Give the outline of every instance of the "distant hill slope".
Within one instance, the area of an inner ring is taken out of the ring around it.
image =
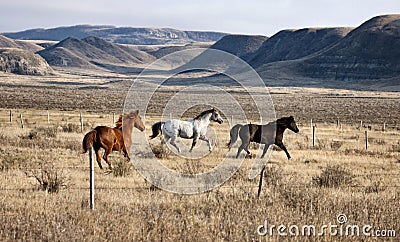
[[[102,26],[80,25],[75,26],[62,27],[47,29],[33,29],[12,33],[3,33],[4,36],[15,39],[46,40],[53,40],[60,41],[69,37],[81,39],[91,36],[95,36],[114,43],[143,45],[154,44],[180,43],[203,42],[214,42],[226,35],[226,33],[216,32],[194,31],[184,31],[167,28],[142,28],[126,27]]]
[[[42,57],[27,50],[17,49],[8,48],[0,50],[0,71],[2,71],[16,74],[31,75],[46,75],[54,73],[52,69],[48,64]]]
[[[176,45],[162,47],[151,51],[148,51],[148,53],[156,57],[156,58],[160,58],[172,53],[179,51],[196,48],[208,48],[212,45],[208,43],[196,43],[196,44]]]
[[[252,56],[268,38],[268,37],[264,36],[248,35],[227,35],[218,41],[213,45],[209,48],[225,51],[232,54],[237,56],[247,61],[252,57]]]
[[[145,52],[139,50],[132,47],[129,47],[125,45],[120,45],[109,42],[97,37],[91,36],[81,40],[95,47],[116,58],[120,61],[127,63],[147,63],[151,61],[154,61],[154,57],[150,55]]]
[[[283,30],[279,32],[265,41],[249,60],[250,65],[257,67],[267,63],[279,61],[298,59],[317,52],[334,44],[352,30],[352,28],[304,28],[306,29],[292,30]]]
[[[20,41],[8,38],[4,36],[0,35],[0,48],[14,48],[26,50],[33,52],[35,52],[43,49],[44,48],[40,46],[35,44],[22,41]]]
[[[255,69],[265,81],[270,85],[301,86],[317,86],[363,89],[396,91],[400,91],[400,15],[385,15],[372,18],[350,32],[334,44],[307,56],[297,59],[264,63]]]
[[[98,64],[102,65],[105,64],[122,65],[126,66],[147,63],[154,60],[154,57],[142,51],[132,48],[111,43],[96,37],[88,37],[81,40],[69,37],[50,47],[38,52],[43,58],[45,58],[50,65],[69,67],[93,68]]]
[[[400,77],[400,15],[387,15],[375,17],[355,29],[333,46],[317,55],[307,59],[295,65],[297,73],[307,77],[341,80],[375,79]]]

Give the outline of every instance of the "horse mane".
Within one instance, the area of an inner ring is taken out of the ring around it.
[[[198,120],[202,118],[200,117],[204,117],[203,116],[208,114],[211,113],[215,112],[215,109],[214,108],[209,110],[204,111],[195,117],[194,120]]]
[[[123,123],[122,118],[123,120],[123,116],[121,115],[120,115],[118,120],[117,120],[115,124],[115,128],[119,129],[122,128]]]
[[[290,117],[283,117],[276,120],[277,123],[287,123],[294,120],[293,116],[288,116]]]
[[[287,117],[283,117],[273,121],[269,122],[266,124],[264,125],[271,126],[276,126],[280,124],[280,125],[285,124],[286,124],[292,120],[294,118],[291,116]]]
[[[137,115],[133,112],[129,113],[128,113],[124,115],[120,115],[118,119],[115,124],[115,128],[120,129],[122,129],[124,123],[123,122],[128,118],[133,115]]]

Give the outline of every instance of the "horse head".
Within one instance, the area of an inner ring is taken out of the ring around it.
[[[288,128],[294,132],[294,133],[298,133],[299,132],[299,128],[298,128],[293,116],[289,116],[287,120],[288,120]]]
[[[223,122],[223,120],[219,114],[218,111],[213,108],[212,110],[212,114],[210,118],[211,121],[214,121],[220,124],[224,123]]]
[[[145,129],[145,127],[143,123],[139,114],[139,110],[138,110],[131,112],[126,115],[124,120],[130,127],[133,122],[134,127],[141,131],[144,131]]]

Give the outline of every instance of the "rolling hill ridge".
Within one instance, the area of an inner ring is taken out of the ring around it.
[[[99,69],[126,74],[137,74],[150,63],[166,55],[177,51],[200,47],[226,51],[243,59],[253,67],[268,85],[299,86],[318,86],[352,88],[383,88],[387,90],[400,90],[400,20],[400,14],[375,16],[355,28],[345,27],[290,29],[280,31],[271,37],[251,35],[232,35],[223,33],[190,31],[177,31],[170,29],[138,28],[118,28],[110,26],[89,26],[85,25],[55,28],[46,30],[38,29],[6,34],[18,38],[31,38],[56,39],[68,36],[57,43],[40,43],[36,44],[0,36],[0,50],[8,56],[2,59],[3,66],[15,66],[15,60],[18,54],[27,57],[27,52],[40,54],[48,64],[62,68]],[[213,65],[210,61],[213,57],[197,56],[191,63],[201,60],[207,65]],[[231,64],[217,63],[218,71],[222,72]],[[210,79],[203,77],[201,81],[214,83],[220,79],[215,77]],[[146,43],[147,45],[116,44],[125,42],[134,43]],[[183,84],[189,85],[191,80],[187,79]],[[15,73],[26,74],[31,72],[17,72]],[[187,66],[177,60],[177,64]],[[2,70],[10,71],[9,67]],[[35,73],[49,73],[39,71]]]
[[[188,43],[197,42],[215,42],[227,34],[225,33],[217,32],[195,31],[184,31],[168,28],[145,28],[123,27],[118,27],[106,25],[97,26],[85,25],[78,25],[76,26],[61,27],[48,29],[34,29],[11,33],[3,33],[4,36],[15,39],[36,40],[51,40],[60,41],[69,37],[81,39],[91,36],[98,37],[113,43],[127,44],[144,45]]]

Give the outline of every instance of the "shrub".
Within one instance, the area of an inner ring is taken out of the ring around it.
[[[370,184],[370,185],[365,187],[365,193],[378,193],[386,190],[386,187],[384,186],[382,186],[382,182],[380,181],[375,181]]]
[[[389,152],[400,152],[400,140],[397,144],[393,144],[391,148],[390,147]]]
[[[117,161],[113,166],[112,172],[115,177],[125,177],[131,174],[132,167],[133,167],[131,163],[124,160],[120,160],[122,161]]]
[[[335,151],[341,148],[344,142],[342,141],[332,141],[330,145],[332,150],[336,150]]]
[[[63,132],[72,133],[76,132],[77,133],[81,132],[81,126],[77,124],[69,123],[68,124],[61,126],[63,131]]]
[[[316,185],[320,187],[338,187],[344,185],[352,185],[353,183],[354,175],[352,175],[350,171],[338,165],[333,165],[335,166],[328,166],[322,169],[321,175],[319,176],[315,176],[312,178],[312,182]]]
[[[29,139],[39,139],[43,137],[48,138],[55,138],[57,135],[57,128],[53,127],[37,127],[33,129],[32,129],[27,136],[23,136],[22,138]]]
[[[324,150],[326,149],[328,145],[328,141],[327,140],[317,139],[316,138],[316,143],[314,147],[313,148],[313,149],[320,150]]]
[[[29,177],[31,177],[35,178],[38,183],[37,187],[38,189],[39,190],[46,191],[49,193],[58,193],[62,188],[66,188],[69,186],[68,183],[68,179],[65,175],[63,171],[57,168],[53,165],[46,164],[42,162],[42,163],[39,164],[39,168],[34,170],[26,171],[25,170],[25,174]]]
[[[315,213],[315,211],[318,211],[319,203],[320,197],[321,199],[321,194],[316,191],[312,189],[308,189],[305,187],[301,187],[289,185],[290,186],[283,186],[282,189],[279,189],[279,196],[283,199],[284,205],[292,209],[297,209],[303,213]]]
[[[168,158],[168,157],[171,152],[168,147],[164,144],[164,145],[159,144],[157,145],[152,145],[151,148],[153,153],[157,158],[161,159]]]
[[[8,153],[3,153],[0,149],[0,171],[8,171],[8,170],[20,167],[20,166],[26,162],[25,157],[21,155],[17,155]]]
[[[303,162],[306,164],[313,163],[318,163],[318,160],[314,159],[307,159]]]
[[[268,166],[267,168],[266,166],[264,173],[264,177],[266,185],[274,187],[278,186],[281,184],[283,176],[283,172],[282,168],[274,166]]]

